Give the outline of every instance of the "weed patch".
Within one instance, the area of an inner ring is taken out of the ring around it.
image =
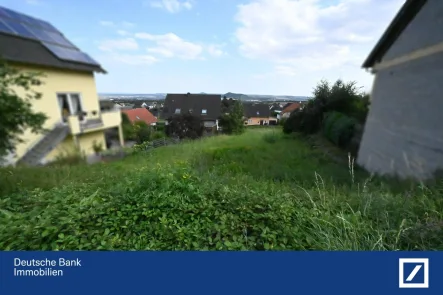
[[[5,250],[443,250],[443,197],[443,182],[437,182],[431,186],[419,185],[400,186],[382,179],[372,178],[358,170],[352,177],[348,167],[329,161],[308,144],[290,136],[282,136],[271,145],[264,139],[265,133],[274,131],[250,130],[239,136],[220,136],[156,149],[149,153],[136,153],[117,162],[84,166],[0,169],[0,249]]]

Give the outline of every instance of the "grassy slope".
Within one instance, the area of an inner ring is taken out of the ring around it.
[[[416,186],[394,192],[385,182],[370,180],[365,173],[357,172],[351,177],[348,168],[332,162],[299,139],[284,137],[279,130],[251,130],[240,136],[221,136],[169,147],[159,148],[149,153],[138,154],[119,162],[86,166],[55,168],[25,168],[0,170],[0,249],[156,249],[160,250],[191,249],[318,249],[345,250],[443,249],[442,232],[443,197],[437,185],[433,189]]]

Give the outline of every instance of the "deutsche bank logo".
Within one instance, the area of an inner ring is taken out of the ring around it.
[[[399,288],[429,288],[429,258],[399,258]]]

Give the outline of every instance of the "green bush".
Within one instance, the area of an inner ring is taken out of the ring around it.
[[[278,123],[280,126],[285,126],[285,122],[287,121],[287,118],[283,117],[285,118],[281,118]]]
[[[244,116],[243,105],[240,100],[236,100],[232,102],[229,114],[223,114],[219,119],[219,124],[222,129],[224,134],[240,134],[244,132],[245,128],[243,116]]]
[[[165,125],[164,123],[160,123],[158,122],[155,128],[156,130],[156,131],[160,132],[165,133]]]
[[[133,126],[135,137],[135,139],[138,144],[142,143],[146,141],[150,141],[151,139],[152,130],[150,126],[145,123],[147,122],[141,121],[137,121],[135,122],[134,122]]]
[[[342,148],[346,148],[350,143],[353,137],[354,131],[354,127],[357,123],[356,119],[350,117],[344,114],[337,112],[330,112],[325,115],[323,130],[325,137],[336,145]]]
[[[304,105],[303,109],[293,112],[287,121],[285,122],[283,131],[286,133],[298,132],[307,135],[319,132],[324,124],[325,114],[331,112],[339,112],[353,118],[363,124],[367,116],[369,101],[369,96],[360,94],[356,86],[355,82],[351,82],[345,83],[338,79],[332,86],[326,81],[321,81],[314,90],[314,98]],[[344,124],[352,124],[341,122]]]
[[[53,161],[49,163],[49,166],[66,166],[77,165],[86,163],[86,157],[84,153],[79,149],[77,148],[73,148],[72,150],[66,151],[58,155]]]
[[[154,140],[164,138],[166,137],[164,132],[160,131],[156,131],[152,133],[151,136],[151,140]]]
[[[200,116],[194,114],[188,113],[183,113],[185,114],[173,115],[170,119],[166,129],[166,134],[170,137],[178,137],[181,139],[189,138],[187,139],[195,139],[201,137],[203,133],[204,129]]]
[[[132,148],[133,151],[136,152],[146,151],[148,148],[148,147],[152,145],[152,142],[148,141],[145,141],[145,142],[138,144],[134,145]]]

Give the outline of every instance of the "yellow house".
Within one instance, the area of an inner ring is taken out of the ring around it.
[[[35,165],[47,163],[61,156],[79,152],[87,156],[95,154],[93,146],[101,145],[106,150],[105,131],[114,128],[118,129],[120,145],[124,145],[121,124],[120,110],[101,111],[94,78],[94,73],[106,73],[97,62],[76,47],[61,33],[49,23],[5,8],[0,7],[0,49],[0,57],[10,65],[22,71],[42,72],[42,84],[34,89],[42,94],[42,98],[33,102],[34,111],[43,112],[48,116],[44,126],[47,131],[38,135],[26,130],[23,136],[25,142],[17,145],[14,155],[9,155],[6,160],[7,164],[20,164]]]
[[[268,104],[262,103],[244,103],[243,107],[244,109],[244,126],[271,125],[277,125],[277,118],[271,117],[271,113]]]

